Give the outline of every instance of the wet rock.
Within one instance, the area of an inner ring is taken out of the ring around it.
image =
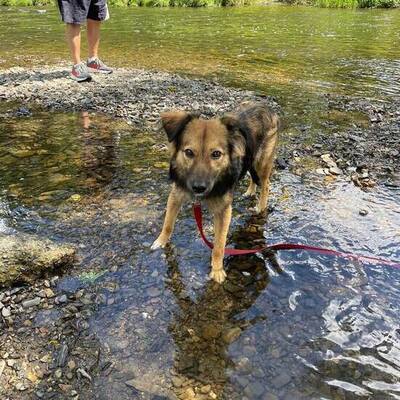
[[[39,305],[41,303],[41,299],[40,297],[36,297],[33,299],[27,300],[23,302],[22,303],[23,308],[25,308],[25,309]]]
[[[10,317],[11,315],[11,311],[9,307],[3,307],[1,311],[2,316],[5,318]]]
[[[220,329],[218,326],[214,325],[207,325],[203,327],[202,332],[202,337],[205,339],[216,339],[221,333]]]
[[[2,375],[6,365],[6,362],[4,360],[0,360],[0,379]]]
[[[252,382],[245,388],[244,392],[250,399],[258,398],[262,395],[264,391],[264,387],[258,382]]]
[[[329,172],[334,175],[341,175],[343,173],[341,169],[336,166],[329,168]]]
[[[175,376],[174,375],[171,379],[171,381],[173,385],[173,386],[178,388],[182,386],[184,382],[184,380],[179,377]]]
[[[23,235],[16,236],[4,235],[0,235],[0,286],[7,286],[17,282],[31,282],[36,278],[46,272],[70,264],[74,261],[75,250],[69,246],[61,245],[57,245],[49,241],[35,238],[35,237]]]
[[[152,297],[156,297],[160,295],[161,293],[160,289],[158,287],[152,286],[154,287],[150,287],[146,292],[148,296]]]
[[[69,349],[67,345],[65,344],[63,344],[60,349],[59,352],[57,360],[57,365],[58,367],[62,367],[65,365],[68,354]]]
[[[223,332],[222,337],[223,341],[228,344],[230,344],[234,342],[240,335],[242,331],[239,327],[234,327]]]
[[[262,400],[279,400],[279,399],[275,394],[271,393],[266,393],[262,396]]]
[[[209,385],[207,385],[200,387],[200,393],[204,394],[208,394],[211,390],[211,385],[207,384]]]
[[[278,374],[278,375],[271,379],[271,382],[274,387],[278,389],[280,389],[285,386],[291,381],[291,377],[284,371]]]

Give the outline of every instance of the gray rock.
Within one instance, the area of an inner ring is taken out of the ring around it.
[[[65,365],[68,354],[69,349],[67,345],[65,344],[63,344],[60,349],[58,354],[57,361],[57,365],[58,367],[62,367]]]
[[[230,344],[234,342],[240,335],[242,331],[239,327],[235,327],[224,331],[222,334],[222,338],[225,343]]]
[[[291,376],[286,373],[286,372],[283,371],[276,376],[277,377],[272,378],[271,382],[274,387],[278,389],[280,389],[288,384],[291,380]]]
[[[0,286],[7,286],[17,282],[25,282],[30,283],[36,278],[41,275],[46,271],[58,268],[72,263],[74,259],[75,250],[69,246],[59,245],[46,240],[29,235],[21,235],[15,236],[0,234]]]
[[[9,307],[3,307],[1,311],[2,316],[5,318],[10,317],[11,315],[11,311]]]
[[[22,305],[24,309],[39,305],[41,303],[41,299],[40,297],[36,297],[33,299],[27,300],[22,302]]]
[[[258,382],[252,382],[245,388],[244,393],[251,399],[258,398],[263,394],[264,390],[264,388],[262,384]]]

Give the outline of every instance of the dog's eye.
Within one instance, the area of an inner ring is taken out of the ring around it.
[[[184,151],[185,155],[189,158],[193,158],[194,156],[194,152],[190,149],[185,149]]]
[[[214,159],[218,159],[220,158],[222,154],[221,151],[215,150],[217,151],[213,151],[211,155],[212,158]]]

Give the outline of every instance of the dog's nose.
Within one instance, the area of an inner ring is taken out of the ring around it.
[[[193,192],[197,194],[201,194],[205,192],[207,188],[204,184],[196,183],[197,184],[193,184],[192,187]]]

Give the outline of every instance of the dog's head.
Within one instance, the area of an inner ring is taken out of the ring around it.
[[[231,189],[244,173],[244,160],[246,153],[246,140],[240,129],[240,123],[234,115],[229,115],[219,118],[208,120],[198,118],[196,114],[185,112],[168,112],[161,115],[162,125],[167,134],[171,152],[170,177],[178,186],[190,192],[197,197],[208,197],[221,196]]]

